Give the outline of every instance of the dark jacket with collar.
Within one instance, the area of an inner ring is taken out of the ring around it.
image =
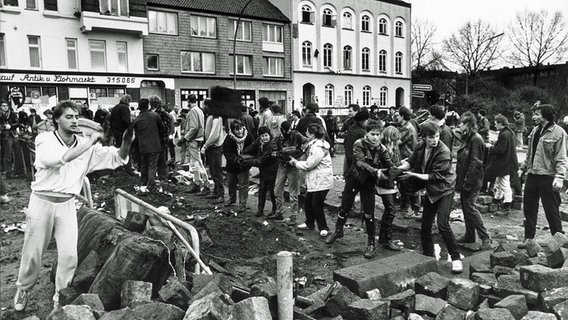
[[[365,138],[360,138],[355,142],[353,147],[354,163],[359,169],[366,171],[371,178],[368,182],[373,184],[373,185],[377,183],[377,170],[382,169],[390,169],[394,166],[390,154],[384,145],[380,144],[374,147],[365,140]],[[394,180],[386,180],[384,181],[380,181],[382,187],[394,188]]]
[[[130,126],[131,122],[131,118],[130,109],[129,105],[119,103],[112,108],[110,114],[110,126],[112,131],[117,134],[121,134]]]
[[[353,162],[353,155],[354,143],[359,139],[364,137],[366,133],[366,129],[357,122],[354,122],[350,127],[347,132],[347,134],[344,139],[345,160],[347,164],[347,168],[350,168]]]
[[[412,171],[418,173],[423,173],[428,174],[428,179],[425,183],[426,195],[431,202],[433,203],[445,196],[454,192],[456,179],[456,175],[452,166],[451,154],[449,149],[445,144],[440,141],[437,146],[432,149],[423,171],[422,168],[425,156],[426,142],[422,140],[411,155],[408,160]],[[411,181],[413,184],[415,181]]]
[[[257,138],[250,146],[244,149],[243,153],[255,156],[255,159],[250,160],[250,164],[259,168],[260,174],[260,178],[264,180],[274,180],[276,176],[278,165],[276,158],[277,150],[274,138],[269,142],[263,146],[260,141],[260,138]]]
[[[489,149],[489,162],[485,172],[487,177],[493,178],[494,177],[503,177],[503,176],[516,174],[519,167],[516,149],[516,135],[510,128],[506,127],[501,130],[498,136],[498,138],[494,146]]]
[[[451,151],[453,150],[453,146],[454,136],[452,131],[450,127],[445,124],[444,124],[440,126],[440,141],[442,141],[450,150]]]
[[[19,124],[18,115],[10,108],[7,113],[0,112],[0,132],[1,132],[0,136],[2,140],[13,139],[17,137],[17,132],[16,130]],[[10,129],[5,129],[6,125],[10,125]]]
[[[140,150],[140,153],[150,153],[161,152],[161,145],[159,131],[164,130],[162,121],[157,113],[148,110],[140,112],[140,113],[133,122],[133,126]]]
[[[296,129],[300,134],[304,135],[306,134],[306,130],[309,125],[314,123],[323,126],[322,120],[318,118],[315,114],[310,112],[311,113],[307,113],[304,117],[300,119],[297,125]]]
[[[231,134],[226,137],[223,144],[223,153],[226,159],[226,171],[232,173],[237,173],[244,172],[250,169],[251,167],[250,163],[243,161],[242,155],[245,149],[254,143],[254,139],[250,133],[248,133],[244,141],[243,148],[239,156],[238,151],[237,143]]]
[[[456,179],[456,191],[461,192],[467,192],[481,189],[483,181],[484,173],[484,161],[486,149],[483,139],[477,132],[472,132],[465,138],[463,143],[457,152]]]

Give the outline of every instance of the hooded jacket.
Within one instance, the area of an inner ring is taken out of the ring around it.
[[[308,193],[332,189],[333,183],[333,174],[332,163],[330,153],[330,145],[327,141],[320,139],[314,139],[307,144],[305,148],[305,152],[308,158],[304,161],[297,161],[296,166],[298,169],[306,171],[306,184]]]

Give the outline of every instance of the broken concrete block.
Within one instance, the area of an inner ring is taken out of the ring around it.
[[[477,203],[481,204],[482,205],[487,205],[492,203],[493,201],[493,197],[484,195],[479,195],[477,199]]]
[[[495,308],[503,308],[509,310],[516,320],[520,319],[527,314],[528,310],[528,305],[527,307],[526,299],[524,295],[513,295],[506,297],[502,300],[494,305]]]
[[[135,211],[128,211],[125,219],[122,224],[123,227],[131,231],[140,233],[144,231],[148,220],[148,216],[145,215]]]
[[[70,305],[86,305],[90,307],[91,309],[95,314],[96,315],[100,315],[95,318],[100,318],[100,317],[105,311],[104,306],[100,298],[97,294],[82,294],[75,299],[75,300],[70,303]]]
[[[499,266],[503,266],[511,268],[514,268],[516,265],[516,261],[515,256],[511,253],[503,251],[504,252],[500,252],[492,253],[490,256],[490,263],[491,267]]]
[[[542,247],[533,239],[529,239],[526,244],[526,249],[528,257],[533,258],[531,257],[536,257],[538,253],[542,251]]]
[[[490,294],[482,295],[480,293],[480,300],[483,301],[487,301],[488,304],[490,308],[492,307],[502,299],[498,296],[494,294]]]
[[[380,291],[381,290],[374,288],[376,289],[371,290],[366,292],[366,297],[371,300],[378,300],[382,298]]]
[[[414,288],[416,294],[421,294],[429,296],[436,298],[445,299],[446,297],[447,287],[450,280],[436,272],[430,272],[425,275],[420,277],[415,281]]]
[[[48,316],[45,320],[96,320],[95,316],[89,307],[84,305],[66,305]]]
[[[75,275],[72,281],[72,286],[77,288],[82,292],[88,292],[97,275],[101,269],[104,262],[98,253],[93,249],[89,254],[81,263],[75,271]]]
[[[144,235],[152,239],[159,241],[161,241],[166,244],[166,245],[170,250],[174,248],[173,240],[174,236],[173,231],[170,229],[166,227],[162,226],[151,226],[144,231],[143,235]]]
[[[492,285],[480,284],[480,296],[483,295],[488,295],[493,294],[493,287]]]
[[[423,318],[419,315],[415,313],[410,313],[408,317],[408,320],[424,320],[424,318]]]
[[[469,272],[470,276],[475,273],[492,273],[492,269],[489,263],[486,259],[475,259],[469,263]]]
[[[158,293],[160,300],[169,304],[174,305],[178,307],[183,310],[186,310],[189,305],[189,301],[191,300],[191,292],[179,281],[177,277],[172,276],[168,280],[161,288]]]
[[[121,291],[121,308],[129,307],[133,308],[138,305],[147,303],[151,301],[152,293],[152,283],[140,281],[127,280],[123,283]]]
[[[313,317],[318,318],[322,317],[325,313],[326,305],[324,301],[317,299],[313,304],[306,308],[302,310],[302,312]]]
[[[475,282],[481,285],[484,285],[493,286],[497,283],[497,279],[494,273],[474,273],[470,275],[470,279]]]
[[[554,269],[540,265],[533,265],[531,266],[524,266],[520,268],[520,279],[522,286],[530,290],[539,292],[546,290],[562,287],[568,284],[568,269]]]
[[[553,252],[563,247],[568,249],[568,236],[565,235],[559,232],[557,232],[554,236],[548,239],[547,244],[548,248],[550,252]]]
[[[483,309],[487,309],[491,308],[489,304],[489,300],[487,299],[483,299],[483,301],[479,304],[478,309],[478,310]]]
[[[518,276],[519,274],[519,272],[514,269],[509,267],[499,266],[495,266],[493,269],[494,275],[495,273],[496,278],[498,278],[503,275],[514,275]]]
[[[69,304],[78,297],[81,293],[76,289],[72,287],[66,287],[68,288],[61,289],[59,292],[59,303],[62,307]]]
[[[202,289],[208,284],[214,282],[221,291],[226,294],[231,294],[232,289],[232,285],[229,279],[225,276],[221,274],[215,274],[211,275],[205,274],[192,274],[191,280],[192,286],[191,293],[194,295]]]
[[[212,293],[220,294],[224,294],[223,293],[218,287],[215,283],[212,282],[208,284],[195,294],[194,294],[189,302],[189,304],[191,304],[196,301]]]
[[[293,319],[298,320],[316,320],[316,319],[304,313],[302,309],[299,307],[298,306],[294,306],[293,313]]]
[[[133,317],[133,309],[127,308],[122,308],[122,309],[110,311],[111,312],[107,312],[103,315],[97,320],[115,320],[132,319]]]
[[[224,320],[229,318],[232,312],[233,307],[233,303],[228,295],[216,293],[215,292],[193,302],[188,308],[183,319],[186,320],[204,319],[211,320]]]
[[[333,274],[333,279],[348,287],[352,291],[361,297],[368,291],[377,288],[381,291],[382,296],[388,296],[407,289],[412,286],[415,279],[429,272],[436,272],[438,269],[438,264],[434,258],[425,256],[415,252],[403,252],[403,253],[357,265],[334,271]]]
[[[132,313],[135,319],[156,320],[179,320],[183,319],[184,315],[184,311],[176,306],[161,302],[153,301],[146,304],[138,305],[134,308]]]
[[[436,320],[460,320],[465,319],[467,312],[458,308],[455,307],[450,304],[448,304],[440,311],[436,317]]]
[[[478,303],[479,299],[479,284],[470,280],[466,279],[456,278],[452,278],[448,284],[447,291],[447,301],[452,305],[463,310],[474,310]]]
[[[335,294],[330,298],[326,302],[326,306],[328,311],[331,316],[335,316],[347,314],[349,305],[354,302],[360,299],[357,295],[352,292],[345,286],[341,285]]]
[[[534,309],[537,305],[538,297],[538,293],[534,291],[529,290],[523,287],[518,276],[502,275],[504,276],[498,277],[498,281],[497,285],[493,288],[495,292],[499,297],[504,298],[510,295],[516,295],[521,294],[525,296],[529,308]]]
[[[560,248],[555,251],[551,252],[547,257],[547,261],[549,266],[553,268],[561,268],[566,260],[568,259],[568,249],[564,248]]]
[[[276,283],[271,277],[268,282],[264,283],[259,283],[252,286],[251,291],[251,296],[259,296],[264,297],[268,300],[268,304],[271,312],[274,317],[276,317],[278,313],[278,307],[277,290]]]
[[[379,300],[361,299],[356,301],[355,301],[348,306],[348,312],[345,316],[345,319],[350,320],[372,320],[389,319],[389,301]]]
[[[415,308],[415,312],[420,315],[426,315],[431,317],[435,317],[447,304],[447,302],[439,298],[435,298],[420,294],[416,294]]]
[[[391,308],[402,310],[407,310],[411,311],[414,310],[415,302],[415,294],[416,296],[415,290],[409,289],[405,291],[385,298],[388,302],[389,300]]]
[[[272,318],[268,304],[268,300],[263,297],[252,297],[235,304],[233,308],[230,320],[248,319],[253,320],[263,320]]]
[[[475,316],[475,320],[515,320],[515,319],[509,310],[501,308],[496,308],[492,309],[484,309],[477,311],[476,315]]]
[[[568,320],[568,300],[565,301],[560,303],[559,303],[553,307],[553,311],[559,320]]]
[[[568,287],[561,287],[553,289],[544,291],[539,294],[539,307],[543,310],[548,312],[552,312],[554,306],[561,302],[568,300]],[[564,282],[565,285],[568,285],[568,283]]]
[[[338,283],[332,283],[334,284],[329,284],[315,292],[311,294],[306,297],[307,299],[316,300],[320,300],[324,301],[328,298],[331,293],[330,290],[332,290],[332,286],[337,286],[340,284]]]
[[[541,312],[539,311],[528,311],[527,315],[520,319],[523,320],[557,320],[557,318],[554,314]]]

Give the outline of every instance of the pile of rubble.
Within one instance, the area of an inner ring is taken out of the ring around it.
[[[479,196],[475,205],[479,212],[483,214],[488,213],[496,213],[500,210],[502,205],[502,201],[495,200],[492,196],[484,195]],[[523,196],[521,195],[514,195],[512,204],[510,209],[517,210],[522,210]]]

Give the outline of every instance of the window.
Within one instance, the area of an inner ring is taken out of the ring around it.
[[[159,70],[159,55],[157,54],[148,54],[146,59],[147,63],[147,69],[150,70]]]
[[[403,37],[403,31],[402,29],[403,25],[401,21],[397,21],[395,25],[395,36],[399,37]]]
[[[263,27],[263,41],[266,42],[283,43],[283,36],[282,34],[283,30],[282,26],[276,25],[264,24]]]
[[[129,5],[128,0],[100,0],[100,12],[104,14],[122,16],[128,16],[128,9]]]
[[[369,64],[370,58],[370,49],[368,48],[363,48],[362,50],[361,65],[362,71],[370,71],[370,62]]]
[[[252,57],[251,56],[243,55],[236,55],[237,64],[237,68],[236,71],[237,75],[252,75],[252,71],[251,64]],[[234,56],[230,54],[230,74],[234,74]]]
[[[345,85],[344,100],[344,105],[347,105],[352,104],[353,99],[353,88],[351,85],[347,85],[346,87]]]
[[[106,71],[106,45],[105,41],[99,40],[89,40],[89,45],[91,61],[91,66],[92,70],[97,71]]]
[[[127,72],[128,70],[128,61],[127,42],[120,41],[116,43],[117,47],[118,61],[118,71]]]
[[[3,0],[2,3],[5,6],[14,6],[18,7],[19,3],[18,5],[18,0]]]
[[[29,48],[30,67],[33,68],[41,68],[41,52],[40,37],[38,36],[28,36]]]
[[[402,74],[402,54],[401,52],[397,52],[395,55],[395,73],[400,74]]]
[[[311,42],[307,41],[306,41],[302,43],[302,60],[303,66],[312,66],[311,53],[312,46]]]
[[[36,0],[26,0],[26,9],[31,10],[36,10],[38,9],[37,6]]]
[[[324,97],[325,103],[325,105],[329,106],[333,105],[334,97],[334,86],[331,84],[327,84],[325,87]]]
[[[310,6],[306,5],[303,5],[302,8],[302,18],[301,22],[304,23],[313,23],[314,21],[314,15],[312,10]]]
[[[353,29],[352,17],[351,13],[347,12],[344,12],[343,15],[343,28],[348,29]]]
[[[331,9],[324,9],[323,12],[322,20],[322,24],[323,26],[334,27],[335,25],[335,20],[333,15]]]
[[[343,68],[346,70],[351,70],[352,68],[352,50],[351,46],[345,46],[343,50]]]
[[[191,35],[197,37],[216,38],[216,18],[212,17],[198,16],[190,16],[191,24]]]
[[[387,22],[385,18],[381,18],[379,21],[379,34],[387,35]]]
[[[328,43],[324,45],[323,50],[323,66],[326,67],[332,67],[332,56],[333,46],[330,44]]]
[[[5,36],[2,32],[2,34],[0,34],[0,66],[5,66],[7,65],[6,61],[5,46]]]
[[[238,29],[236,36],[236,40],[247,41],[251,41],[251,33],[252,23],[249,21],[243,21],[241,20],[239,24]],[[231,23],[233,27],[233,32],[231,35],[231,39],[235,39],[235,32],[237,29],[237,20],[231,20]]]
[[[388,90],[387,87],[382,87],[380,88],[379,99],[379,105],[385,107],[386,107],[387,103],[388,94]]]
[[[215,73],[215,54],[213,53],[194,52],[182,51],[181,54],[181,72],[206,73]]]
[[[78,69],[77,60],[77,39],[66,38],[66,42],[67,54],[68,64],[68,68],[72,70],[74,70]]]
[[[381,50],[379,53],[378,66],[379,72],[384,73],[386,73],[386,62],[387,54],[386,50]]]
[[[368,106],[370,105],[371,91],[371,87],[369,86],[364,86],[363,89],[363,106]]]
[[[154,11],[150,10],[148,11],[149,25],[149,32],[152,33],[168,34],[177,35],[177,14],[172,12]]]
[[[362,18],[361,23],[361,31],[368,32],[370,31],[370,17],[366,15],[365,14]]]
[[[277,76],[281,77],[284,76],[284,59],[282,58],[270,57],[264,57],[263,66],[263,75],[268,76]]]

